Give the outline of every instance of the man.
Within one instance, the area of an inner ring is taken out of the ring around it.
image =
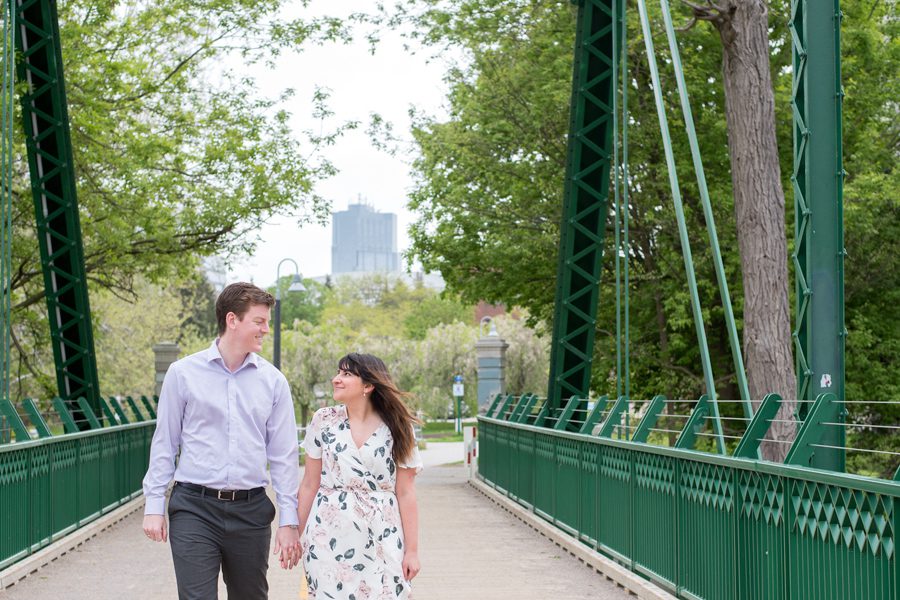
[[[168,505],[170,541],[180,600],[205,600],[216,598],[220,567],[231,599],[267,599],[268,551],[275,508],[265,492],[267,463],[280,512],[275,548],[283,568],[293,568],[300,558],[297,505],[299,479],[298,450],[294,410],[287,380],[273,365],[258,356],[268,328],[273,296],[252,284],[238,283],[227,286],[217,298],[216,309],[219,336],[207,349],[173,363],[166,374],[159,401],[157,424],[151,447],[149,468],[142,484],[146,501],[143,529],[151,540],[166,542],[165,493],[174,476],[175,482]]]

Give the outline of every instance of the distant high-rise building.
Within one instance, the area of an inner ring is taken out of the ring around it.
[[[400,261],[397,246],[397,216],[392,213],[381,213],[376,211],[369,205],[358,203],[349,205],[347,210],[333,213],[332,274],[360,272],[400,272]]]

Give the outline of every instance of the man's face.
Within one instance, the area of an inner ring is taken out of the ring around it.
[[[246,352],[260,352],[262,348],[262,340],[269,331],[270,309],[267,305],[251,305],[248,311],[240,318],[231,312],[226,318],[228,325],[228,333],[238,348]]]

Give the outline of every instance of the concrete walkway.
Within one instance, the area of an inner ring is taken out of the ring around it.
[[[461,443],[431,443],[422,456],[426,467],[417,480],[420,515],[420,555],[423,570],[413,583],[415,600],[437,600],[467,598],[475,600],[551,599],[586,600],[630,598],[630,594],[497,506],[467,483]],[[149,542],[141,532],[142,511],[138,511],[114,526],[9,588],[0,591],[0,600],[27,600],[59,598],[70,600],[169,600],[177,597],[169,545]],[[300,568],[284,572],[273,559],[269,574],[271,600],[305,598]],[[227,598],[224,587],[220,585],[220,598]]]

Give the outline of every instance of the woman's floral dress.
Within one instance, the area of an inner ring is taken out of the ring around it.
[[[404,537],[395,489],[397,467],[392,457],[393,438],[388,427],[383,423],[359,449],[353,440],[345,405],[321,408],[315,413],[306,433],[303,446],[308,457],[322,460],[321,482],[301,539],[304,563],[310,597],[318,599],[379,600],[412,599],[410,584],[403,576]],[[399,466],[421,470],[422,462],[417,448],[408,462]]]

